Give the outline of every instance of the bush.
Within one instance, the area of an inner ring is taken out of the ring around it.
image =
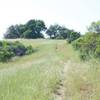
[[[26,51],[27,51],[27,47],[26,47],[21,43],[17,41],[18,42],[13,43],[12,47],[11,45],[10,47],[12,51],[13,51],[16,56],[21,56],[25,55]]]
[[[0,49],[0,61],[6,62],[7,61],[13,57],[14,55],[14,53],[7,47],[3,47],[5,48]]]
[[[19,41],[14,42],[0,41],[0,61],[4,62],[9,61],[12,57],[17,56],[22,56],[28,54],[26,55],[33,53],[33,49],[32,46],[25,47],[22,43],[18,42]]]
[[[26,52],[27,55],[33,53],[34,50],[33,50],[32,46],[29,46],[25,49],[27,49]]]
[[[76,40],[81,37],[81,34],[72,30],[67,38],[68,43],[70,43],[74,41],[75,40]]]
[[[95,51],[95,56],[99,58],[100,58],[100,46],[98,46]]]
[[[87,33],[87,34],[77,40],[72,43],[72,44],[75,49],[80,51],[80,55],[82,55],[81,58],[86,58],[84,59],[93,57],[100,58],[100,34],[92,33]]]

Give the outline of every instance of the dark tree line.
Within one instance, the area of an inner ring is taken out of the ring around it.
[[[45,21],[39,20],[29,20],[26,24],[22,25],[23,24],[19,25],[13,25],[9,27],[4,35],[4,38],[10,39],[21,38],[34,39],[41,38],[45,38],[43,34],[44,33],[48,35],[51,39],[68,39],[69,43],[70,42],[80,37],[80,33],[78,32],[73,31],[75,30],[71,30],[65,27],[66,26],[61,26],[57,24],[51,25],[48,29],[46,26],[44,22]]]

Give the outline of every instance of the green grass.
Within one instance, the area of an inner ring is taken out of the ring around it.
[[[70,57],[69,52],[69,48],[66,44],[66,41],[62,40],[18,40],[21,42],[25,44],[26,45],[31,45],[37,50],[32,55],[24,56],[16,59],[10,62],[6,63],[0,63],[0,100],[53,100],[53,92],[55,89],[57,84],[61,77],[61,70],[63,69],[64,63],[62,62],[67,62],[67,58],[68,60]],[[8,40],[11,41],[15,41],[13,40]]]
[[[65,90],[64,100],[99,100],[100,98],[100,63],[95,59],[88,61],[84,62],[80,61],[79,56],[78,58],[78,53],[74,51],[71,45],[67,44],[65,40],[44,40],[40,39],[34,40],[24,40],[19,39],[18,41],[19,41],[26,45],[32,45],[33,47],[36,51],[31,55],[24,56],[19,58],[20,57],[15,58],[13,61],[6,63],[0,63],[0,100],[54,100],[54,94],[53,94],[56,88],[58,83],[62,78],[61,72],[62,72],[64,66],[66,66],[63,64],[68,62],[66,61],[71,61],[68,65],[68,70],[65,74],[64,86]],[[6,40],[9,41],[16,41],[14,40]]]
[[[65,82],[64,80],[65,93],[64,100],[99,100],[100,98],[100,65],[99,61],[95,60],[97,59],[92,59],[88,61],[86,61],[84,62],[74,58],[71,61],[71,62],[69,66],[70,66],[67,73],[66,72]]]

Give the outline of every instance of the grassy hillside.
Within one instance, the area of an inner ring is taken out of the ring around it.
[[[100,62],[95,59],[92,59],[88,61],[81,61],[74,59],[72,59],[69,64],[68,70],[66,74],[65,75],[64,85],[65,89],[64,94],[64,100],[99,100],[100,98]]]
[[[72,49],[71,45],[67,44],[65,40],[42,40],[38,39],[40,40],[18,40],[27,46],[31,44],[36,51],[31,55],[24,56],[19,58],[19,57],[13,59],[13,61],[6,63],[0,63],[0,100],[59,100],[54,97],[54,93],[57,88],[58,85],[61,80],[64,79],[63,85],[64,91],[63,96],[63,100],[99,100],[100,94],[100,80],[99,75],[100,77],[100,63],[95,60],[93,60],[85,62],[80,61],[78,57],[76,52]],[[63,78],[62,76],[62,72],[64,69],[65,63],[67,66],[67,72],[64,73]],[[16,41],[14,40],[8,40],[11,41]]]
[[[26,56],[18,58],[16,58],[12,61],[7,63],[0,63],[0,100],[53,100],[53,91],[55,90],[56,86],[59,81],[61,77],[61,70],[63,69],[64,63],[65,61],[66,63],[69,58],[70,60],[71,55],[73,55],[72,51],[70,46],[67,46],[66,41],[60,40],[18,40],[21,42],[25,44],[26,45],[32,45],[36,50],[36,52],[31,55]],[[10,40],[8,41],[13,41],[11,40]]]

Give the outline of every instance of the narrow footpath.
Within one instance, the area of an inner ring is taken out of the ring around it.
[[[64,97],[65,93],[64,95],[65,91],[64,82],[66,75],[67,72],[71,62],[70,60],[68,61],[66,62],[68,63],[64,63],[64,65],[63,69],[61,73],[62,74],[62,78],[61,79],[57,85],[56,90],[54,92],[54,100],[64,100]]]

